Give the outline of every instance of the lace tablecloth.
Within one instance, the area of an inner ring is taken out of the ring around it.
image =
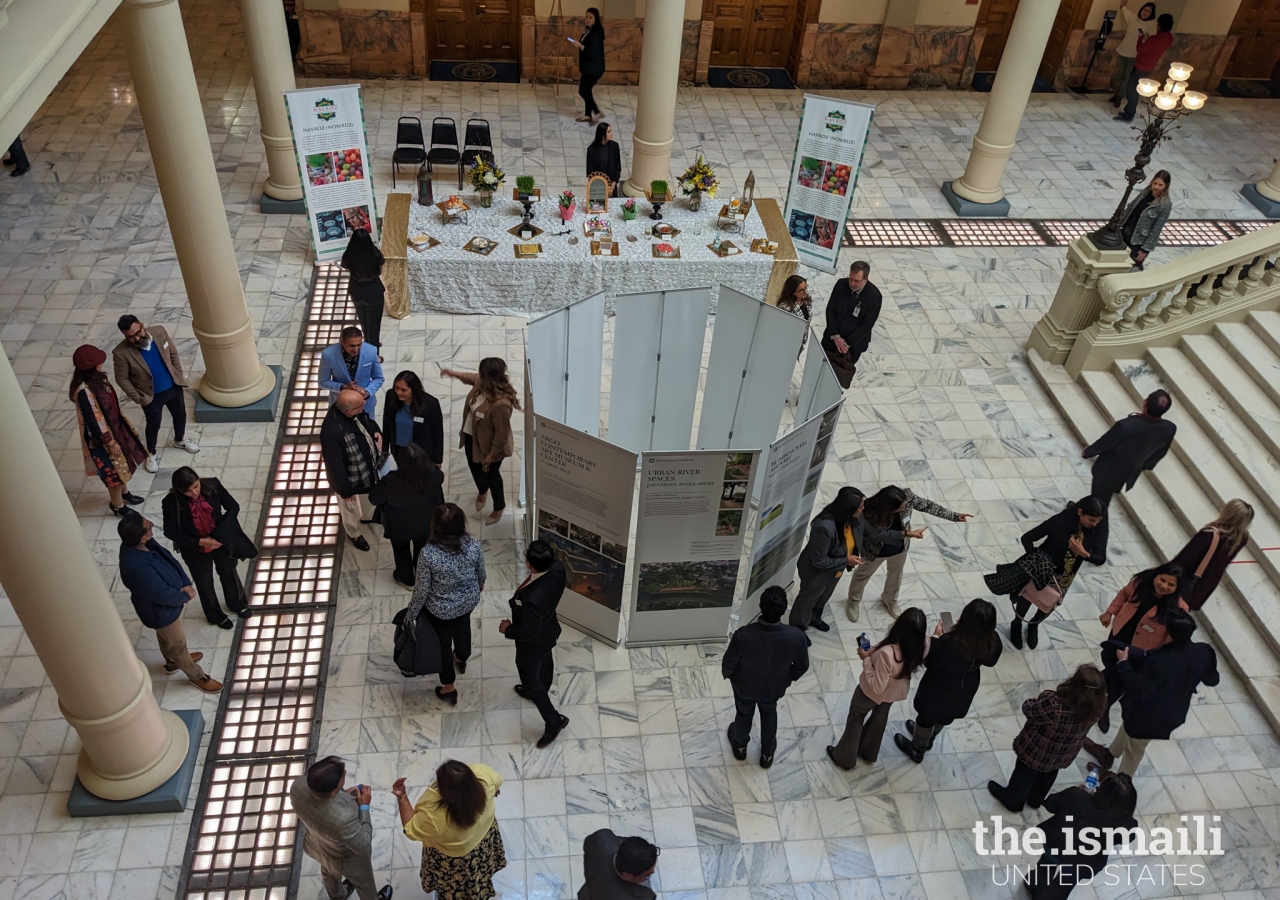
[[[445,224],[440,209],[412,203],[408,236],[426,234],[442,242],[429,250],[408,249],[408,276],[412,311],[537,317],[604,289],[609,309],[616,294],[722,283],[753,297],[765,298],[775,258],[749,252],[750,240],[767,236],[755,209],[749,216],[742,234],[721,234],[741,249],[739,254],[719,259],[706,245],[714,241],[716,214],[723,204],[704,200],[702,211],[693,213],[684,200],[662,206],[663,221],[682,232],[668,241],[681,249],[680,259],[654,258],[644,226],[656,224],[646,217],[651,209],[642,199],[637,219],[624,222],[618,201],[611,201],[607,218],[620,249],[617,257],[593,256],[583,226],[588,217],[579,209],[568,224],[560,222],[554,197],[536,203],[533,223],[545,231],[530,242],[542,244],[543,251],[537,258],[517,259],[513,247],[520,240],[507,231],[520,223],[521,205],[507,197],[494,197],[492,209],[478,208],[478,198],[469,194],[463,198],[471,207],[467,224]],[[476,235],[497,241],[499,245],[485,257],[462,249]]]

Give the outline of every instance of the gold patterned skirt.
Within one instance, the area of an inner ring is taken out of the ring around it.
[[[434,848],[424,845],[420,874],[422,887],[425,893],[437,892],[437,900],[486,900],[496,894],[492,881],[493,875],[507,866],[504,846],[498,825],[495,821],[482,840],[472,851],[461,857],[446,856]]]

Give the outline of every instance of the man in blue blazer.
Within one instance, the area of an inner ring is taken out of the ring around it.
[[[370,417],[374,416],[378,393],[384,384],[385,378],[379,359],[377,347],[365,343],[360,327],[350,326],[342,330],[339,342],[326,348],[322,353],[319,374],[319,384],[330,391],[330,402],[336,401],[339,390],[349,387],[360,392],[365,398],[364,410]]]

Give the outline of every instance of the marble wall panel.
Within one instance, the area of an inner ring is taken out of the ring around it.
[[[534,23],[534,46],[532,62],[537,71],[523,71],[524,77],[545,81],[557,77],[567,81],[577,81],[577,54],[567,42],[566,37],[579,37],[583,28],[578,18],[553,19],[538,16]],[[607,70],[600,83],[608,84],[638,84],[643,42],[643,19],[612,19],[607,23],[606,38]],[[684,20],[681,50],[681,80],[692,82],[697,74],[699,46],[703,23],[698,20]]]
[[[298,15],[302,40],[297,57],[303,73],[310,76],[377,76],[415,74],[415,57],[411,15],[407,12],[384,10],[310,10],[299,8]]]
[[[801,81],[807,87],[860,88],[866,85],[866,71],[875,63],[883,26],[872,24],[831,23],[817,23],[810,58],[801,62]],[[803,70],[807,64],[809,77],[804,79]]]
[[[958,87],[970,57],[974,33],[973,27],[932,26],[886,27],[882,31],[875,63],[867,71],[866,87],[871,88],[898,89],[907,88]]]

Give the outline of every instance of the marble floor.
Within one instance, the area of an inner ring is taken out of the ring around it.
[[[400,836],[387,787],[401,774],[417,792],[443,757],[486,761],[508,778],[498,808],[510,865],[497,878],[501,897],[571,898],[580,884],[580,838],[601,826],[653,837],[664,849],[654,887],[680,900],[957,900],[1026,895],[996,884],[969,831],[994,808],[984,783],[1010,771],[1020,702],[1096,656],[1097,613],[1132,572],[1155,561],[1136,529],[1118,512],[1107,567],[1082,574],[1038,650],[1007,654],[983,686],[972,714],[918,767],[887,744],[878,763],[840,774],[822,753],[843,720],[856,675],[851,652],[857,633],[882,634],[889,619],[873,601],[856,627],[836,608],[832,633],[814,636],[814,667],[780,705],[781,745],[772,770],[731,760],[723,734],[732,706],[715,645],[624,651],[567,631],[557,652],[556,701],[572,719],[567,733],[546,751],[532,747],[541,725],[511,691],[514,660],[495,627],[519,575],[515,516],[483,532],[492,578],[475,622],[478,652],[462,681],[458,708],[439,705],[425,679],[407,682],[390,666],[390,618],[408,596],[391,582],[389,547],[346,553],[318,752],[345,754],[356,779],[375,784],[376,864],[406,900],[418,897],[416,848]],[[1086,489],[1077,445],[1026,367],[1020,347],[1061,279],[1062,252],[1031,247],[868,251],[886,305],[873,346],[847,399],[821,495],[849,482],[867,489],[895,482],[978,518],[966,526],[938,522],[911,551],[902,599],[933,614],[985,593],[980,574],[1015,555],[1019,533]],[[83,476],[73,414],[65,398],[70,353],[78,343],[115,344],[115,318],[126,310],[171,328],[193,372],[203,370],[116,23],[109,23],[22,133],[34,167],[23,179],[0,178],[0,335],[108,584],[164,707],[201,707],[211,723],[216,701],[163,674],[153,635],[139,625],[113,567],[118,544],[100,484]],[[63,811],[79,745],[8,602],[0,599],[0,899],[167,900],[175,896],[191,814],[72,821]],[[1209,811],[1222,816],[1224,856],[1210,859],[1203,885],[1082,886],[1073,897],[1144,898],[1183,896],[1259,900],[1280,896],[1280,744],[1230,670],[1216,689],[1203,689],[1176,739],[1153,745],[1137,779],[1143,824],[1178,824],[1178,816]],[[291,365],[312,268],[302,220],[259,215],[255,202],[266,173],[238,4],[182,4],[231,230],[265,362]],[[390,187],[389,152],[399,114],[485,115],[494,124],[502,165],[554,186],[578,184],[588,129],[572,121],[573,88],[372,80],[364,83],[374,177],[381,195]],[[937,184],[961,173],[985,95],[942,92],[838,92],[878,106],[854,207],[857,217],[949,216]],[[1114,203],[1132,136],[1098,98],[1034,94],[1005,182],[1016,216],[1098,216]],[[1266,175],[1280,142],[1280,104],[1214,98],[1162,147],[1157,162],[1173,172],[1176,216],[1256,216],[1235,190]],[[779,196],[792,153],[800,92],[681,88],[677,112],[677,167],[700,145],[733,185],[754,169],[760,195]],[[430,377],[435,359],[466,367],[491,354],[520,359],[523,320],[417,315],[386,327],[387,369],[417,368],[440,395],[453,429],[461,392]],[[224,479],[255,528],[276,426],[193,426],[201,454],[166,451],[159,473],[133,482],[153,519],[172,468],[187,463]],[[225,670],[232,638],[189,610],[187,632],[213,673]],[[636,91],[606,86],[599,93],[628,157]],[[470,492],[461,458],[450,455],[448,494],[464,500]],[[314,865],[306,862],[299,897],[320,895]],[[810,284],[820,307],[833,281],[821,275]],[[1062,774],[1061,785],[1083,778],[1078,767]],[[911,714],[897,704],[891,729]]]

